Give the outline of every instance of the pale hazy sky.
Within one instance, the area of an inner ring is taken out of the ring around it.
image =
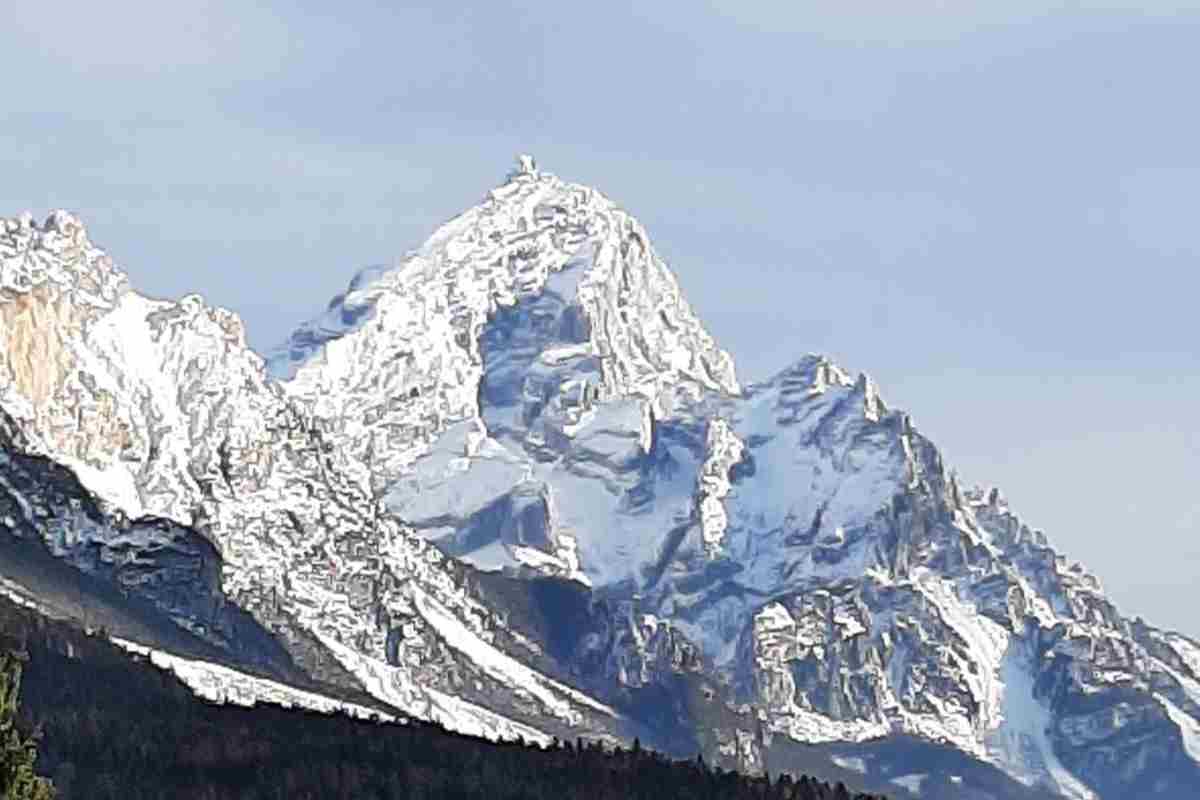
[[[502,180],[516,151],[532,151],[547,170],[600,188],[642,219],[704,320],[736,357],[743,380],[765,377],[807,351],[823,352],[876,378],[890,404],[906,408],[967,481],[1000,485],[1021,515],[1097,574],[1124,611],[1200,636],[1200,580],[1200,323],[1196,320],[1200,281],[1200,104],[1200,3],[859,0],[832,2],[729,0],[398,4],[0,0],[0,214],[72,208],[145,292],[169,297],[195,291],[244,315],[254,345],[269,347],[338,292],[358,267],[393,260]]]

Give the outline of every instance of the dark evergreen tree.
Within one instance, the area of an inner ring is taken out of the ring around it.
[[[49,800],[56,795],[49,781],[35,774],[34,767],[37,756],[36,742],[33,737],[27,737],[18,729],[17,718],[22,669],[20,660],[11,653],[4,653],[0,658],[0,797],[4,800]]]

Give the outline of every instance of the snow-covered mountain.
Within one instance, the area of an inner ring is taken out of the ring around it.
[[[1200,643],[1121,616],[1088,573],[1058,554],[1010,510],[998,490],[962,487],[906,413],[887,407],[872,380],[810,355],[763,384],[740,385],[731,359],[704,329],[639,223],[596,190],[562,181],[523,157],[505,183],[393,266],[369,269],[265,361],[247,347],[240,320],[192,295],[174,303],[140,296],[70,213],[5,220],[0,235],[0,524],[8,533],[0,554],[7,589],[62,614],[103,606],[107,622],[176,666],[244,699],[264,686],[295,699],[338,695],[490,737],[632,739],[749,770],[806,769],[905,796],[1114,798],[1200,796]],[[180,667],[181,647],[205,668]]]

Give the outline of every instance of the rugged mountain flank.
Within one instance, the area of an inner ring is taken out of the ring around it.
[[[351,697],[366,693],[399,713],[494,737],[632,739],[750,770],[826,767],[829,776],[918,795],[940,782],[980,797],[1128,798],[1200,794],[1200,644],[1121,616],[1091,577],[1012,513],[998,490],[962,487],[906,413],[888,408],[872,380],[810,355],[763,383],[743,386],[636,221],[596,190],[562,181],[523,158],[505,183],[393,266],[368,270],[264,361],[247,347],[239,319],[192,296],[175,303],[140,296],[70,214],[3,221],[0,245],[0,522],[11,536],[122,592],[244,672]],[[16,584],[23,554],[0,560]],[[170,649],[164,635],[142,645]]]

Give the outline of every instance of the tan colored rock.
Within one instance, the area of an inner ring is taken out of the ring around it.
[[[75,365],[69,337],[81,335],[82,329],[82,315],[61,295],[44,284],[25,294],[9,295],[0,303],[0,353],[6,377],[35,408],[45,408],[58,394]]]

